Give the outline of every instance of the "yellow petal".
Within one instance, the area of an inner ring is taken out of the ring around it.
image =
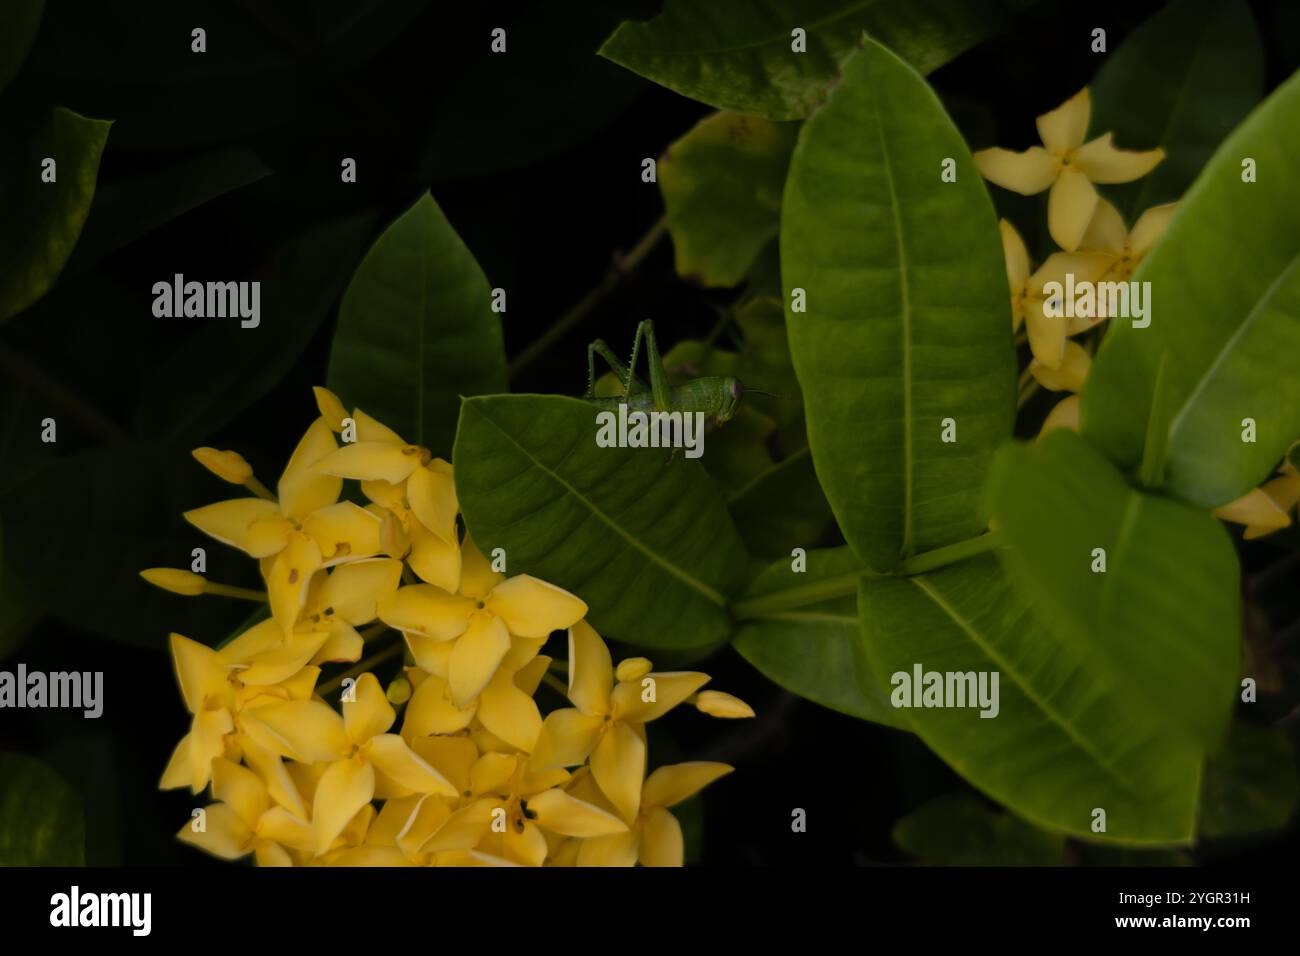
[[[1078,394],[1067,397],[1056,404],[1048,415],[1039,433],[1039,438],[1054,430],[1062,428],[1077,432],[1079,428],[1080,400]]]
[[[208,447],[200,447],[192,451],[193,457],[209,471],[223,480],[236,485],[243,485],[253,477],[252,468],[244,458],[236,452]]]
[[[373,556],[380,552],[381,519],[375,514],[351,502],[345,501],[318,509],[305,519],[302,526],[304,532],[316,541],[326,562],[335,562]]]
[[[1067,321],[1063,314],[1057,315],[1048,315],[1044,307],[1040,305],[1028,310],[1026,317],[1026,328],[1029,344],[1035,361],[1046,369],[1058,369],[1064,361],[1067,325]]]
[[[451,593],[456,592],[461,583],[462,561],[462,552],[458,543],[447,541],[430,531],[419,520],[411,522],[409,533],[409,551],[407,558],[411,568],[421,580]]]
[[[252,851],[253,832],[230,807],[217,802],[205,808],[202,820],[203,831],[193,829],[198,821],[193,819],[185,824],[177,834],[180,840],[220,858],[230,860],[238,859]]]
[[[411,856],[417,855],[423,846],[451,816],[454,809],[441,799],[422,794],[413,813],[409,816],[396,838],[397,845],[407,854]]]
[[[455,641],[443,641],[408,631],[403,634],[415,664],[421,671],[444,679],[448,677],[450,656]]]
[[[1028,282],[1028,290],[1035,295],[1043,295],[1045,286],[1049,283],[1056,282],[1064,286],[1068,275],[1073,275],[1075,284],[1085,281],[1096,281],[1102,278],[1115,261],[1115,257],[1107,253],[1087,251],[1053,253],[1031,276]]]
[[[550,657],[543,655],[536,655],[522,667],[515,671],[514,682],[519,689],[529,696],[534,696],[544,676],[548,671],[552,662]],[[518,649],[518,642],[512,640],[512,650],[507,656],[506,660],[512,670],[516,667],[512,660]]]
[[[233,719],[228,710],[216,710],[203,710],[195,714],[188,737],[190,748],[191,791],[197,793],[206,787],[211,777],[212,762],[224,754],[226,747],[225,737],[234,730]]]
[[[467,630],[471,613],[475,610],[475,601],[462,596],[454,595],[430,584],[417,584],[399,588],[394,594],[378,601],[378,616],[385,623],[397,629],[443,641],[459,637]]]
[[[413,446],[397,445],[373,441],[359,441],[355,443],[346,443],[317,463],[316,469],[323,474],[365,481],[381,480],[394,484],[404,482],[421,463],[418,449]]]
[[[303,632],[295,635],[280,648],[267,651],[252,658],[245,667],[236,672],[240,682],[248,686],[262,686],[281,683],[295,676],[305,668],[326,641],[329,632]]]
[[[323,565],[322,554],[317,542],[306,534],[296,532],[291,535],[287,545],[275,558],[266,582],[273,619],[287,633],[292,632],[305,605],[309,587],[313,576]]]
[[[149,583],[161,589],[184,596],[197,596],[202,594],[206,587],[206,581],[202,576],[187,570],[171,568],[150,568],[139,572],[141,577]]]
[[[671,807],[692,796],[714,781],[732,772],[734,768],[724,763],[700,761],[663,766],[657,769],[646,779],[643,791],[644,807]]]
[[[608,711],[610,694],[613,687],[613,672],[612,661],[608,648],[597,632],[585,620],[575,623],[569,630],[568,652],[569,672],[568,696],[577,708],[587,714],[603,714]]]
[[[491,564],[478,548],[471,536],[467,534],[462,544],[462,576],[459,593],[477,600],[484,600],[494,588],[505,579],[503,574],[492,570]]]
[[[1213,513],[1215,517],[1247,526],[1246,536],[1253,539],[1288,526],[1291,520],[1287,512],[1280,507],[1275,499],[1260,488],[1255,488],[1233,501],[1214,509]]]
[[[306,763],[313,763],[334,760],[348,752],[350,745],[342,717],[321,701],[313,699],[287,702],[256,709],[255,714],[246,714],[243,719],[246,731],[262,746],[276,754]]]
[[[443,540],[446,544],[458,547],[460,543],[456,531],[456,519],[459,509],[454,481],[449,472],[431,466],[416,468],[407,481],[407,496],[412,510],[421,524],[429,531]]]
[[[294,451],[280,479],[277,489],[281,511],[285,516],[299,521],[316,510],[336,502],[342,487],[340,478],[320,472],[318,464],[338,449],[328,421],[318,417],[308,429]]]
[[[540,770],[556,767],[576,766],[582,764],[596,747],[604,720],[602,716],[584,714],[575,708],[566,708],[552,711],[544,720],[533,750],[532,764]]]
[[[346,408],[335,393],[324,387],[316,386],[313,391],[319,413],[321,417],[329,426],[332,431],[337,433],[342,431],[344,418],[348,417]]]
[[[217,758],[212,763],[212,780],[213,796],[231,809],[249,830],[256,828],[258,822],[270,805],[270,798],[266,787],[256,773],[249,769],[224,758]]]
[[[561,790],[550,789],[530,797],[525,802],[537,825],[557,834],[578,837],[598,837],[626,831],[627,825],[615,816],[597,807],[577,799]]]
[[[1178,203],[1169,203],[1148,208],[1137,220],[1129,238],[1131,256],[1141,259],[1163,234],[1177,207]]]
[[[1079,245],[1095,212],[1098,196],[1092,184],[1084,173],[1073,167],[1065,167],[1052,187],[1049,196],[1048,216],[1050,233],[1054,241],[1066,251],[1074,251]]]
[[[1058,368],[1050,369],[1035,359],[1030,362],[1030,372],[1041,386],[1051,391],[1064,391],[1077,392],[1081,390],[1091,366],[1091,357],[1083,347],[1072,341],[1066,341],[1063,358]]]
[[[449,685],[453,702],[459,707],[464,708],[475,699],[495,673],[501,661],[510,648],[510,635],[504,622],[494,615],[480,612],[474,614],[465,633],[457,639],[449,661]]]
[[[648,867],[679,867],[683,865],[684,855],[684,842],[680,825],[676,819],[667,809],[656,808],[647,814],[640,845],[639,856],[642,865]]]
[[[1121,215],[1114,205],[1104,199],[1099,198],[1092,218],[1080,242],[1081,249],[1094,250],[1118,256],[1123,253],[1128,237],[1128,232]]]
[[[521,866],[540,867],[544,862],[549,849],[544,835],[536,825],[525,821],[520,827],[508,826],[506,833],[502,835],[503,854],[506,859]]]
[[[1059,107],[1038,117],[1036,123],[1040,137],[1048,149],[1060,154],[1076,149],[1084,142],[1090,120],[1090,95],[1086,86]]]
[[[755,716],[755,712],[747,703],[735,696],[724,692],[712,690],[704,690],[697,695],[695,703],[697,709],[701,712],[717,718],[726,719],[736,719],[751,718]]]
[[[282,550],[293,527],[282,515],[276,503],[257,498],[241,498],[219,502],[185,512],[182,516],[198,529],[222,543],[235,547],[255,558],[269,557]]]
[[[614,713],[620,719],[638,723],[645,723],[656,719],[687,699],[711,679],[709,675],[698,672],[654,672],[638,681],[620,684],[613,693]]]
[[[353,413],[353,418],[356,423],[357,438],[359,442],[374,442],[400,446],[404,446],[408,444],[401,436],[357,407]]]
[[[483,689],[478,699],[478,718],[486,729],[512,746],[524,752],[531,752],[535,746],[542,724],[542,719],[535,701],[514,684],[514,672],[501,668]]]
[[[406,487],[405,482],[395,483],[379,480],[367,480],[361,482],[361,489],[364,495],[371,501],[387,509],[395,511],[406,511],[405,501]]]
[[[581,867],[633,867],[637,862],[640,840],[640,832],[632,830],[606,836],[587,839],[582,841],[578,852],[577,865]]]
[[[1283,511],[1290,512],[1300,501],[1300,476],[1292,472],[1288,472],[1279,477],[1270,480],[1262,486],[1262,490],[1272,498]]]
[[[309,809],[287,768],[279,756],[255,743],[244,734],[243,743],[244,758],[248,765],[259,777],[265,786],[272,800],[298,818],[306,819]]]
[[[256,828],[257,834],[260,838],[301,851],[311,852],[315,846],[315,834],[311,824],[282,807],[274,806],[267,810],[260,819]]]
[[[477,712],[478,702],[472,702],[465,708],[458,708],[451,700],[446,680],[431,675],[416,687],[406,707],[402,730],[403,736],[409,740],[434,734],[454,734],[467,727]]]
[[[1058,172],[1057,160],[1043,147],[1032,147],[1022,152],[1016,152],[997,147],[978,151],[973,156],[976,167],[984,178],[995,184],[1023,195],[1035,195],[1055,182]]]
[[[315,832],[315,849],[318,854],[326,852],[353,819],[372,799],[375,783],[374,769],[368,761],[359,756],[335,761],[325,772],[318,783],[313,804],[312,821]]]
[[[456,793],[464,793],[471,789],[471,769],[480,756],[478,750],[473,741],[465,737],[427,736],[407,740],[413,751],[449,781]]]
[[[1013,293],[1025,286],[1030,274],[1030,268],[1028,252],[1023,240],[1010,222],[1005,219],[1000,219],[999,227],[1003,244],[1005,267],[1010,289]]]
[[[443,775],[413,751],[401,737],[395,734],[381,734],[371,738],[365,746],[364,753],[378,771],[403,788],[419,793],[456,797],[460,794]]]
[[[496,804],[492,799],[484,799],[476,802],[453,813],[433,835],[421,849],[422,852],[430,853],[472,849],[489,831],[492,820],[492,812]]]
[[[247,664],[253,657],[281,647],[285,644],[285,631],[272,619],[268,618],[256,624],[238,636],[217,652],[223,663],[228,666]]]
[[[484,753],[473,765],[470,772],[472,792],[476,795],[508,794],[510,790],[510,783],[518,768],[520,759],[517,755],[498,753]]]
[[[342,705],[344,726],[349,741],[355,746],[360,746],[375,736],[386,732],[396,719],[396,713],[388,702],[383,689],[373,673],[364,673],[353,688],[355,700],[345,700]]]
[[[311,663],[318,665],[330,663],[355,662],[359,660],[364,649],[364,641],[360,634],[349,624],[336,619],[327,632],[327,638],[311,659]]]
[[[170,646],[175,670],[186,707],[191,714],[198,714],[208,697],[225,692],[229,687],[229,672],[219,654],[211,648],[173,632],[170,636]]]
[[[619,720],[610,724],[590,758],[591,770],[599,787],[626,822],[635,819],[639,808],[646,763],[646,749],[644,741],[631,727]]]
[[[192,775],[190,767],[190,757],[191,751],[189,734],[187,734],[177,743],[160,780],[159,789],[166,790],[189,786],[192,784]]]
[[[1129,182],[1144,176],[1163,160],[1165,153],[1159,148],[1147,151],[1134,151],[1117,149],[1113,144],[1113,133],[1106,133],[1078,149],[1074,157],[1074,163],[1093,183],[1112,184]]]
[[[528,575],[520,575],[510,578],[495,586],[486,599],[486,608],[501,618],[512,633],[527,638],[545,638],[554,630],[569,628],[583,618],[587,611],[587,605],[577,597],[560,588]]]

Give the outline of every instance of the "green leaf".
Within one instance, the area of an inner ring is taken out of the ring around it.
[[[803,449],[786,459],[769,467],[727,498],[727,506],[750,553],[769,559],[787,552],[794,546],[810,547],[817,544],[834,519],[817,479],[809,450]]]
[[[468,530],[484,553],[504,547],[510,573],[527,572],[574,593],[590,605],[589,620],[598,630],[615,640],[655,648],[701,648],[723,641],[731,629],[725,602],[739,587],[747,566],[744,548],[716,487],[698,462],[662,449],[598,448],[596,409],[588,403],[556,395],[469,397],[463,402],[454,458],[458,495]]]
[[[744,400],[746,405],[766,414],[778,424],[777,444],[786,455],[807,445],[803,398],[793,366],[787,337],[784,310],[779,297],[756,295],[736,309],[736,321],[744,334],[744,341],[734,372],[747,389]],[[759,394],[751,389],[760,389],[771,394]]]
[[[844,78],[825,107],[804,124],[786,185],[781,226],[782,278],[787,291],[806,290],[806,312],[794,312],[786,301],[789,344],[806,405],[809,440],[818,475],[847,541],[871,569],[889,570],[911,555],[973,537],[985,528],[978,495],[993,449],[1012,434],[1015,376],[1008,301],[994,209],[961,137],[924,79],[885,48],[868,40],[863,52],[846,63]],[[940,182],[941,162],[947,157],[956,160],[957,182]],[[956,443],[940,440],[946,418],[956,420]]]
[[[1295,811],[1300,792],[1293,746],[1283,730],[1240,723],[1235,723],[1223,752],[1208,760],[1202,785],[1198,836],[1211,839],[1249,835],[1284,829]]]
[[[261,320],[256,328],[243,328],[237,320],[207,320],[143,386],[135,428],[142,437],[175,439],[178,443],[198,444],[264,395],[289,372],[337,301],[345,281],[362,257],[373,235],[374,214],[368,212],[316,225],[290,240],[274,257],[262,281]]]
[[[978,799],[966,794],[952,794],[929,801],[898,821],[892,831],[893,840],[902,849],[929,865],[952,866],[1059,866],[1064,864],[1065,839],[1060,835],[1043,831],[1008,813],[999,813]]]
[[[1181,203],[1162,238],[1138,268],[1133,280],[1148,283],[1153,298],[1149,328],[1136,328],[1128,321],[1113,320],[1099,351],[1082,399],[1081,432],[1124,469],[1134,469],[1141,459],[1161,355],[1169,351],[1168,383],[1170,408],[1163,490],[1208,509],[1238,498],[1266,478],[1300,431],[1300,380],[1293,373],[1291,358],[1300,348],[1300,219],[1292,213],[1300,204],[1300,181],[1291,172],[1294,156],[1300,153],[1300,77],[1297,73],[1261,104],[1218,150]],[[1248,157],[1257,163],[1258,182],[1242,182],[1242,162]],[[1243,419],[1256,421],[1256,441],[1242,442]]]
[[[0,33],[0,93],[2,93],[19,70],[26,57],[39,28],[44,8],[44,0],[13,0],[5,6],[5,30]]]
[[[994,555],[982,555],[926,575],[863,577],[858,597],[865,662],[880,685],[901,695],[906,688],[899,674],[912,678],[918,665],[924,672],[989,674],[998,673],[997,716],[984,718],[979,707],[911,707],[904,712],[913,730],[949,765],[977,788],[1034,824],[1089,839],[1134,844],[1184,844],[1192,839],[1202,754],[1189,740],[1168,730],[1168,719],[1147,686],[1136,694],[1110,654],[1094,643],[1080,644],[1043,627],[1008,580]],[[1106,810],[1106,833],[1093,833],[1094,809]],[[1167,678],[1159,671],[1145,675],[1157,684]]]
[[[0,229],[0,323],[22,311],[45,294],[54,283],[76,244],[93,201],[100,159],[112,122],[89,119],[63,108],[56,108],[25,149],[14,150],[0,165],[0,209],[4,209],[4,222]],[[43,163],[46,158],[55,160],[55,182],[42,182]]]
[[[1116,142],[1126,149],[1164,148],[1167,157],[1148,175],[1134,183],[1109,188],[1119,207],[1132,219],[1152,205],[1178,200],[1198,175],[1213,152],[1263,95],[1263,49],[1250,9],[1244,0],[1184,0],[1170,5],[1145,21],[1106,59],[1091,85],[1094,134],[1113,130]]]
[[[625,22],[600,50],[601,55],[661,85],[715,107],[778,120],[800,119],[812,113],[824,100],[865,30],[921,71],[929,73],[1008,24],[1007,10],[1029,4],[996,0],[746,0],[667,0],[661,14],[648,22]],[[792,31],[799,27],[806,32],[806,52],[795,52]]]
[[[744,621],[737,630],[733,643],[736,650],[764,675],[791,692],[842,713],[901,729],[908,727],[878,683],[858,677],[868,665],[859,660],[860,630],[854,581],[862,573],[862,565],[847,547],[806,552],[807,570],[795,574],[789,556],[779,560],[762,572],[745,593],[747,599],[779,594],[797,588],[835,588],[841,595],[794,608],[761,613]],[[837,587],[838,582],[849,579],[845,587]]]
[[[355,273],[344,296],[330,355],[327,383],[348,405],[359,407],[411,441],[425,446],[441,457],[450,454],[459,408],[458,397],[505,391],[508,387],[502,332],[497,314],[491,310],[492,291],[480,267],[428,192],[381,234]]]
[[[66,782],[42,762],[20,753],[0,752],[0,866],[84,866],[84,812],[81,798]]]
[[[1090,649],[1119,677],[1125,695],[1143,698],[1167,717],[1169,736],[1183,735],[1205,751],[1216,749],[1226,731],[1238,672],[1240,619],[1239,568],[1229,535],[1213,517],[1185,504],[1132,489],[1108,461],[1072,431],[1058,430],[1033,445],[1009,445],[999,453],[990,476],[991,511],[1007,546],[1000,554],[1022,593],[1031,598],[1045,626],[1071,646]]]
[[[674,243],[676,271],[680,277],[707,287],[729,287],[741,283],[766,244],[778,236],[782,191],[798,128],[796,124],[782,124],[726,111],[709,115],[669,147],[658,166],[658,182],[665,204],[668,229]]]

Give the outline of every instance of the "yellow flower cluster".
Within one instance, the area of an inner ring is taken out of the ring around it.
[[[266,601],[268,616],[217,650],[175,633],[170,643],[182,696],[193,720],[162,775],[161,788],[211,789],[213,801],[179,831],[181,840],[233,860],[251,854],[262,865],[682,865],[682,830],[669,809],[733,769],[722,763],[694,762],[660,767],[647,776],[646,724],[682,703],[717,717],[753,717],[753,710],[732,695],[700,689],[710,678],[697,672],[656,672],[644,657],[613,664],[606,644],[585,619],[588,607],[573,594],[525,574],[507,577],[461,532],[453,467],[356,409],[350,416],[333,393],[316,389],[319,414],[293,452],[274,495],[259,483],[237,453],[199,448],[194,457],[217,476],[251,493],[185,513],[194,527],[258,560],[265,592],[212,583],[195,572],[157,567],[141,573],[147,581],[182,595],[215,594]],[[568,631],[567,684],[550,672],[566,667],[540,652],[555,631]],[[543,717],[534,698],[544,681],[572,703]],[[385,689],[371,669],[401,655],[405,662]],[[358,481],[366,506],[341,499],[345,479]],[[324,666],[357,664],[319,685]]]
[[[1065,287],[1067,275],[1072,275],[1075,285],[1127,282],[1167,227],[1177,203],[1159,205],[1146,210],[1129,230],[1117,209],[1097,193],[1093,185],[1135,181],[1150,172],[1165,156],[1161,149],[1139,152],[1115,149],[1110,133],[1084,143],[1092,111],[1087,87],[1056,109],[1036,118],[1042,144],[1018,153],[1000,148],[981,150],[972,157],[985,179],[1026,196],[1050,189],[1048,207],[1049,233],[1060,248],[1032,272],[1028,250],[1013,225],[1003,218],[1000,225],[1012,306],[1013,331],[1024,329],[1033,356],[1025,374],[1045,390],[1071,393],[1052,408],[1042,426],[1041,434],[1059,428],[1079,429],[1080,393],[1091,367],[1091,352],[1073,339],[1108,319],[1103,308],[1092,317],[1066,317],[1061,309],[1048,309],[1045,288],[1053,282]],[[1245,539],[1253,539],[1288,526],[1300,497],[1300,474],[1286,461],[1276,478],[1213,511],[1218,518],[1246,525]]]

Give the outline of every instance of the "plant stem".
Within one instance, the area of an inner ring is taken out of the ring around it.
[[[204,586],[204,593],[209,594],[252,601],[265,604],[269,600],[267,592],[242,587],[211,582],[206,582]]]
[[[0,370],[28,385],[37,392],[66,409],[83,422],[91,432],[109,444],[118,444],[130,441],[131,435],[94,407],[80,398],[65,385],[50,376],[36,365],[32,359],[17,352],[0,343]]]
[[[513,378],[536,361],[558,341],[579,325],[594,308],[632,273],[648,255],[666,232],[666,217],[661,217],[626,255],[617,255],[601,281],[567,312],[546,329],[543,333],[509,363],[509,376]]]
[[[991,550],[1000,544],[1000,537],[992,531],[979,536],[914,556],[903,561],[895,571],[885,573],[862,569],[811,583],[737,602],[732,608],[732,617],[737,620],[744,620],[778,613],[836,598],[856,594],[859,583],[864,577],[908,576],[927,573]]]

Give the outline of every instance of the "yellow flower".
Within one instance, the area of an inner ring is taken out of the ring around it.
[[[729,719],[741,719],[754,717],[755,713],[750,705],[733,695],[724,692],[713,690],[705,690],[699,692],[695,700],[695,707],[701,712],[716,718]]]
[[[679,867],[683,865],[684,843],[680,824],[668,808],[687,799],[714,781],[732,772],[734,768],[726,764],[714,762],[688,762],[657,768],[645,781],[642,791],[639,811],[632,826],[625,832],[585,839],[581,843],[575,861],[578,866],[605,867],[634,866],[638,861],[646,867]],[[587,777],[577,777],[569,792],[600,804],[599,793]]]
[[[315,843],[311,824],[283,806],[273,803],[267,787],[254,771],[223,758],[217,758],[212,765],[212,790],[217,802],[205,807],[201,828],[196,830],[197,821],[188,822],[178,833],[180,839],[221,858],[234,860],[253,852],[260,866],[293,866],[295,857],[310,853]]]
[[[532,758],[539,769],[580,765],[589,758],[594,780],[625,821],[635,820],[639,807],[646,762],[645,723],[652,721],[687,699],[711,678],[699,672],[650,672],[638,680],[615,683],[611,656],[601,637],[583,620],[569,630],[569,673],[568,696],[574,707],[556,710],[546,717]]]
[[[1119,211],[1105,199],[1099,199],[1096,211],[1080,244],[1081,249],[1100,253],[1110,258],[1108,266],[1097,282],[1127,282],[1140,263],[1164,232],[1177,206],[1173,203],[1151,207],[1138,218],[1131,232],[1127,228]],[[1096,316],[1075,316],[1067,319],[1067,335],[1076,335],[1110,317],[1105,312],[1105,302],[1099,296]]]
[[[1266,535],[1291,525],[1291,512],[1300,500],[1300,475],[1288,464],[1283,466],[1283,474],[1250,491],[1240,498],[1214,509],[1213,514],[1220,519],[1245,525],[1244,538],[1250,540]]]
[[[979,151],[973,157],[978,169],[991,182],[1024,195],[1036,194],[1050,187],[1048,216],[1050,233],[1062,250],[1073,251],[1078,248],[1092,218],[1099,197],[1093,185],[1130,182],[1150,172],[1165,156],[1162,149],[1138,152],[1118,149],[1113,145],[1111,132],[1085,143],[1091,112],[1089,92],[1086,87],[1059,107],[1037,118],[1037,127],[1044,146],[1036,146],[1019,153],[996,147]]]
[[[526,574],[507,578],[493,570],[467,536],[462,549],[462,572],[459,593],[452,593],[431,584],[407,585],[379,604],[379,618],[404,633],[415,660],[426,672],[446,680],[451,702],[457,709],[466,710],[487,686],[513,647],[525,658],[535,653],[552,631],[568,628],[585,615],[588,606],[570,593]]]
[[[455,797],[456,791],[443,775],[418,756],[399,735],[387,733],[397,717],[374,674],[363,674],[354,687],[355,700],[344,701],[342,717],[319,699],[293,701],[262,707],[246,719],[246,732],[265,748],[281,756],[305,763],[329,762],[315,789],[312,811],[317,853],[325,853],[356,814],[376,796],[405,796],[414,793],[439,793]]]
[[[1064,356],[1057,368],[1050,368],[1036,357],[1031,360],[1029,367],[1030,372],[1042,387],[1052,391],[1080,392],[1091,366],[1091,357],[1085,348],[1072,341],[1065,341],[1064,346]]]

